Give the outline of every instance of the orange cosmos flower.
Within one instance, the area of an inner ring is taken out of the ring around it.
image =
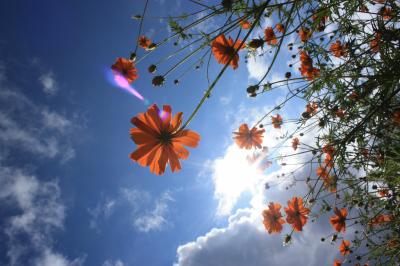
[[[244,29],[249,29],[251,27],[251,23],[249,21],[245,20],[246,21],[241,20],[240,23],[240,24],[243,30]]]
[[[342,264],[342,262],[340,260],[336,259],[335,258],[333,265],[334,266],[341,266]]]
[[[239,59],[238,50],[242,49],[244,45],[244,44],[241,45],[242,41],[238,39],[235,43],[231,37],[227,40],[224,34],[221,34],[213,41],[211,45],[213,54],[219,64],[227,64],[230,60],[230,64],[234,70],[235,69],[239,66],[238,65]]]
[[[294,230],[297,231],[302,231],[303,226],[306,224],[308,217],[306,216],[310,213],[309,209],[304,207],[303,205],[303,201],[301,197],[293,197],[292,200],[288,201],[288,207],[284,209],[287,215],[286,220],[289,224],[291,224]]]
[[[150,39],[149,39],[145,36],[140,36],[138,40],[138,42],[139,46],[145,49],[149,47],[148,46],[152,43]]]
[[[264,225],[269,234],[276,232],[276,233],[280,233],[282,230],[282,226],[285,222],[280,212],[281,206],[280,204],[276,203],[270,202],[268,206],[269,209],[265,209],[262,213],[264,219],[263,222]]]
[[[322,149],[323,152],[328,154],[333,155],[335,154],[335,149],[332,145],[328,144],[326,144]]]
[[[298,33],[300,38],[302,42],[305,42],[309,40],[312,34],[312,33],[309,28],[302,27],[299,31]]]
[[[346,219],[348,212],[346,208],[339,209],[335,207],[334,211],[335,215],[331,217],[330,218],[330,222],[334,229],[338,232],[343,232],[343,234],[346,230]]]
[[[316,114],[318,108],[318,104],[315,102],[311,102],[313,103],[308,103],[306,106],[306,112],[311,116]]]
[[[258,129],[254,126],[250,131],[247,124],[242,124],[239,128],[239,132],[232,132],[235,134],[234,138],[237,145],[241,148],[250,149],[254,147],[262,149],[262,145],[263,133],[266,131],[263,129]]]
[[[116,61],[111,67],[111,68],[115,75],[120,75],[125,78],[128,83],[131,83],[137,79],[138,77],[137,69],[135,68],[134,63],[130,60],[120,57],[116,59]]]
[[[369,12],[369,9],[364,5],[360,5],[359,8],[359,12],[365,12],[363,13]]]
[[[284,33],[285,29],[284,30],[284,25],[280,23],[278,23],[277,25],[276,23],[276,28],[279,32]]]
[[[392,121],[398,125],[400,125],[400,108],[398,109],[397,109],[393,112],[392,117]]]
[[[393,216],[388,214],[381,214],[377,216],[373,218],[372,218],[369,224],[372,226],[374,226],[389,222],[391,222],[393,220]]]
[[[330,50],[335,57],[342,57],[347,55],[347,52],[345,46],[342,45],[340,40],[335,41],[337,42],[331,44],[330,49]]]
[[[339,248],[340,252],[343,256],[350,254],[350,241],[346,240],[343,240]]]
[[[278,114],[274,117],[275,116],[271,116],[272,123],[274,127],[274,128],[278,129],[281,128],[282,122],[282,117]]]
[[[385,188],[384,189],[380,189],[378,192],[378,194],[382,197],[387,197],[389,194],[389,189]]]
[[[333,155],[329,154],[326,154],[324,161],[324,162],[326,165],[326,167],[331,168],[335,165],[334,164]]]
[[[137,145],[137,149],[131,154],[130,158],[142,166],[149,166],[151,172],[160,175],[164,173],[168,162],[172,172],[179,171],[181,167],[179,159],[187,159],[189,155],[188,150],[183,146],[196,147],[200,139],[200,135],[193,131],[180,129],[183,112],[178,113],[172,118],[172,111],[170,105],[164,105],[161,113],[157,105],[153,104],[145,113],[141,113],[132,118],[131,122],[137,128],[131,128],[130,133],[132,139]]]
[[[277,45],[278,41],[272,28],[273,27],[267,27],[264,31],[265,37],[265,41],[266,39],[267,44],[272,45]]]
[[[298,138],[297,137],[293,139],[292,142],[292,146],[294,150],[297,150],[297,148],[299,144],[300,143]]]
[[[307,78],[309,80],[311,80],[319,76],[319,69],[313,67],[313,61],[305,51],[301,51],[300,54],[301,67],[299,69],[302,75],[303,76]]]
[[[383,17],[383,19],[388,20],[392,18],[393,18],[393,13],[392,9],[387,7],[383,7],[380,11],[380,12]]]
[[[329,173],[327,171],[327,167],[325,167],[321,166],[317,168],[316,171],[317,176],[321,177],[323,180],[324,178],[324,180],[329,178]]]
[[[350,100],[354,101],[358,99],[359,97],[359,95],[354,91],[353,90],[349,96],[348,96]]]
[[[370,43],[370,47],[372,52],[377,53],[379,50],[379,44],[381,40],[381,34],[376,32],[375,37]]]
[[[339,118],[344,118],[345,114],[343,110],[342,109],[338,109],[335,113],[335,115]]]

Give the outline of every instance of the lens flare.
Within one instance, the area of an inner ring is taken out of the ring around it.
[[[165,110],[160,110],[158,115],[160,116],[158,117],[162,118],[160,119],[164,121],[168,116],[168,112],[163,111]]]
[[[139,92],[134,89],[122,75],[114,73],[111,70],[107,70],[107,75],[106,75],[109,82],[113,85],[133,95],[144,102],[145,105],[149,105],[149,101],[142,96]]]

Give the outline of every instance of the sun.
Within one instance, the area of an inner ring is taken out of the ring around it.
[[[245,192],[256,193],[258,187],[264,183],[265,179],[264,169],[268,162],[264,160],[266,152],[260,151],[247,151],[239,148],[235,145],[231,145],[228,149],[224,157],[217,159],[214,163],[214,172],[213,179],[215,186],[215,196],[219,199],[218,214],[225,215],[229,214],[241,195]]]

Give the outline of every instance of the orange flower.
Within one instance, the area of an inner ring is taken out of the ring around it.
[[[278,114],[274,117],[275,116],[271,116],[272,123],[274,127],[274,128],[278,129],[281,128],[282,122],[282,117]]]
[[[319,23],[316,28],[320,32],[325,30],[326,21],[328,20],[328,16],[323,16],[314,14],[312,17],[312,18],[315,22],[318,18],[319,19]],[[320,10],[316,12],[318,13],[322,11],[320,11]]]
[[[219,64],[227,64],[230,60],[230,64],[234,70],[235,69],[239,66],[238,65],[239,59],[238,50],[242,49],[244,45],[244,44],[241,45],[242,41],[238,39],[235,43],[231,37],[227,40],[224,34],[221,34],[213,41],[211,45],[213,54]]]
[[[364,12],[365,13],[369,12],[369,9],[364,5],[360,5],[359,8],[359,12]]]
[[[378,190],[378,194],[382,197],[386,197],[389,196],[389,189],[385,188],[383,189]]]
[[[343,240],[341,244],[339,249],[341,254],[344,256],[350,254],[350,241],[346,240]]]
[[[297,150],[297,148],[299,144],[300,143],[298,138],[297,137],[293,139],[292,142],[292,146],[294,150]]]
[[[237,145],[241,148],[250,149],[253,147],[262,148],[262,144],[263,134],[266,131],[263,129],[258,129],[254,126],[250,131],[247,124],[242,124],[239,128],[239,132],[232,132],[237,136],[234,136],[235,141]]]
[[[301,67],[299,69],[302,75],[303,76],[307,78],[309,80],[311,80],[319,76],[319,69],[313,67],[313,63],[311,58],[309,56],[305,51],[301,51],[300,54]]]
[[[321,177],[323,180],[324,178],[324,180],[329,178],[329,172],[328,174],[327,169],[328,168],[324,167],[321,166],[317,168],[316,171],[317,176]]]
[[[335,57],[342,57],[347,55],[347,50],[346,52],[345,46],[342,45],[340,41],[341,40],[337,40],[336,42],[331,44],[330,49],[330,50]]]
[[[240,23],[240,24],[243,30],[244,29],[249,29],[251,27],[251,23],[249,21],[245,20],[246,21],[241,20]]]
[[[370,45],[371,51],[375,53],[377,53],[379,50],[379,44],[381,40],[381,35],[380,33],[376,33],[375,36],[375,38],[371,40]]]
[[[350,100],[354,100],[353,101],[357,100],[359,96],[358,95],[355,91],[352,91],[350,95],[348,96]]]
[[[339,209],[335,207],[334,212],[337,215],[330,217],[330,222],[334,229],[338,232],[343,232],[343,234],[346,230],[346,218],[348,213],[346,208],[342,208],[340,211]]]
[[[393,220],[393,216],[388,214],[381,214],[377,216],[373,218],[372,218],[369,224],[372,226],[374,226],[382,224],[387,222],[391,222]]]
[[[345,114],[343,110],[342,109],[338,109],[335,113],[335,115],[339,118],[344,118]]]
[[[191,147],[196,147],[200,139],[200,135],[193,131],[180,129],[182,121],[182,112],[177,113],[173,118],[170,105],[164,105],[162,112],[158,109],[157,105],[154,104],[148,108],[147,112],[139,114],[131,120],[132,124],[137,128],[131,128],[130,133],[132,139],[137,145],[137,149],[131,154],[130,158],[142,166],[149,166],[151,172],[160,175],[164,173],[168,162],[172,172],[179,171],[181,167],[179,159],[187,159],[189,155],[188,151],[183,145]]]
[[[333,265],[334,266],[341,266],[342,264],[342,262],[340,260],[336,259],[335,258]]]
[[[280,233],[282,230],[282,226],[285,222],[280,212],[281,206],[280,204],[276,203],[270,202],[268,206],[269,209],[265,209],[262,213],[264,219],[263,222],[264,225],[269,234],[276,232],[276,233]]]
[[[328,144],[326,144],[322,149],[323,152],[328,154],[333,155],[335,154],[335,149],[332,145]]]
[[[292,200],[288,201],[288,207],[284,209],[287,215],[286,220],[289,224],[291,224],[294,230],[297,231],[302,231],[303,226],[306,224],[308,217],[306,216],[310,213],[309,209],[304,207],[303,205],[303,201],[301,197],[293,197]]]
[[[276,23],[276,28],[279,32],[284,33],[285,29],[284,30],[284,25],[280,23],[278,23],[277,25]]]
[[[318,107],[318,104],[315,102],[311,102],[313,103],[308,103],[306,106],[306,111],[311,117],[311,115],[315,115],[317,111]]]
[[[132,83],[134,81],[138,78],[138,74],[133,62],[127,59],[120,57],[119,56],[116,61],[111,67],[111,68],[114,73],[114,75],[119,75],[125,78],[128,83]]]
[[[398,125],[400,125],[400,108],[398,109],[397,109],[393,112],[392,117],[392,121]]]
[[[380,11],[380,12],[383,17],[383,19],[388,20],[392,18],[393,18],[393,14],[392,9],[387,7],[383,7]]]
[[[324,162],[326,165],[326,167],[331,168],[335,165],[334,164],[333,155],[329,154],[326,154],[324,161]]]
[[[265,38],[265,39],[268,45],[277,45],[278,42],[275,34],[272,28],[273,27],[268,27],[264,30]]]
[[[310,38],[312,34],[310,30],[310,29],[302,27],[299,31],[298,33],[300,38],[302,42],[305,42],[310,39]]]
[[[139,46],[145,49],[149,47],[148,46],[152,43],[150,39],[149,39],[145,36],[140,36],[138,40],[138,42]]]

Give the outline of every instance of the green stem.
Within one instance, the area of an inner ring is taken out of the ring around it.
[[[183,130],[191,121],[194,118],[198,111],[201,107],[214,88],[217,83],[222,76],[229,65],[233,58],[232,56],[227,63],[225,65],[211,85],[209,87],[200,101],[188,119],[180,129],[181,130]],[[256,25],[260,19],[265,9],[270,1],[267,1],[264,5],[263,9],[261,10],[252,26],[248,32],[243,40],[235,51],[236,52],[238,52],[245,42],[250,35]]]

